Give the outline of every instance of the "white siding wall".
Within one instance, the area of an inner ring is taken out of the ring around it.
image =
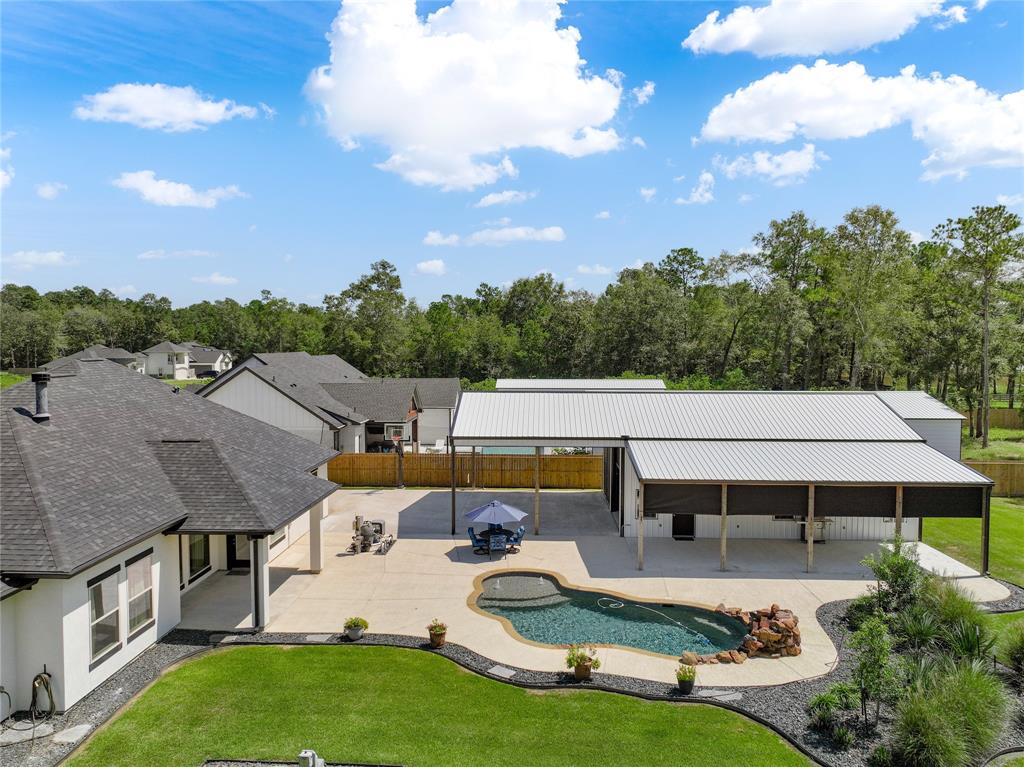
[[[445,441],[449,433],[449,422],[451,410],[447,408],[425,408],[418,416],[418,435],[421,446],[434,446],[437,440]]]
[[[327,447],[333,447],[333,433],[323,421],[249,372],[240,372],[210,393],[207,398],[213,401],[299,436]]]
[[[365,426],[362,424],[350,424],[341,430],[341,451],[344,453],[358,453],[365,452],[366,448],[366,441]]]
[[[63,691],[63,665],[61,628],[62,580],[42,580],[30,589],[14,595],[0,603],[0,621],[3,625],[0,669],[3,675],[0,681],[13,698],[14,710],[26,710],[31,702],[31,679],[45,667],[53,677],[53,690],[59,701]]]
[[[623,488],[623,512],[624,528],[623,535],[627,537],[633,537],[637,536],[636,521],[637,492],[640,486],[638,476],[627,451],[623,451],[624,455],[623,463],[624,467]],[[650,531],[650,526],[646,525],[644,532],[646,536]],[[653,520],[645,520],[649,523]]]
[[[927,444],[950,458],[960,461],[961,456],[961,434],[962,422],[954,419],[936,419],[932,420],[918,419],[905,419],[906,423],[925,440]]]

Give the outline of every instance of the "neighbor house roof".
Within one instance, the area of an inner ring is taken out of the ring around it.
[[[363,373],[336,355],[311,355],[306,352],[280,352],[278,353],[257,353],[252,356],[266,365],[287,369],[295,375],[318,383],[339,381],[347,379],[361,379],[366,378]]]
[[[342,383],[325,383],[321,386],[333,399],[350,407],[365,415],[369,420],[379,422],[405,422],[411,407],[422,408],[414,379],[382,379],[378,378]]]
[[[816,484],[991,485],[991,480],[921,442],[813,442],[743,441],[630,441],[627,448],[641,481],[736,483]]]
[[[51,361],[42,366],[46,370],[62,364],[70,360],[81,359],[87,357],[97,357],[117,361],[121,363],[134,361],[140,356],[119,347],[109,347],[99,344],[95,344],[65,357],[59,358]]]
[[[500,391],[566,390],[579,391],[620,391],[643,390],[662,390],[666,388],[663,380],[658,379],[525,379],[502,378],[496,380],[496,389]]]
[[[879,391],[874,393],[903,419],[933,420],[965,420],[961,414],[925,392],[921,391]]]
[[[228,354],[226,351],[207,345],[203,345],[193,341],[183,343],[182,345],[188,349],[191,359],[195,362],[202,364],[211,364],[216,363],[221,356]]]
[[[0,391],[0,505],[0,574],[29,576],[71,575],[139,540],[179,525],[182,531],[269,534],[334,491],[335,485],[309,473],[335,455],[334,451],[207,400],[191,396],[104,359],[70,361],[52,371],[48,386],[50,421],[34,421],[35,394],[32,382],[19,384]]]
[[[918,441],[922,438],[873,393],[670,391],[602,392],[466,392],[462,394],[453,429],[453,438],[463,444],[502,444],[510,440],[586,445],[597,443],[608,446],[623,444],[622,435],[637,439],[772,440],[837,441]]]
[[[177,353],[189,353],[190,351],[189,347],[169,341],[163,341],[143,351],[147,354],[158,353],[166,353],[170,352]]]
[[[381,380],[410,382],[414,384],[419,398],[419,404],[424,408],[446,408],[453,409],[457,406],[461,388],[460,378],[388,378]]]

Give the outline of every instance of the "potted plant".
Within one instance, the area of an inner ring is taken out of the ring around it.
[[[344,625],[348,638],[353,641],[358,640],[362,637],[364,631],[368,629],[368,622],[364,619],[360,617],[352,617],[345,621]]]
[[[567,650],[566,661],[566,667],[573,670],[576,681],[585,681],[590,679],[592,670],[599,669],[601,664],[593,648],[581,645],[570,645]]]
[[[436,618],[427,626],[431,647],[436,649],[442,647],[445,643],[446,639],[447,625]]]
[[[696,667],[691,665],[684,664],[680,664],[676,671],[676,677],[678,686],[681,693],[685,695],[691,694],[695,685],[696,673]]]

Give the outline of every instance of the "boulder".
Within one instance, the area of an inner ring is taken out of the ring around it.
[[[731,662],[738,664],[742,664],[747,659],[747,655],[740,651],[734,650],[730,652]]]
[[[685,665],[696,666],[700,661],[699,656],[693,652],[687,651],[682,653],[680,659],[680,663]]]
[[[729,663],[733,662],[731,654],[728,650],[717,653],[716,658],[719,663]]]

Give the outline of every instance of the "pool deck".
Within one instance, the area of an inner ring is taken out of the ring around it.
[[[544,491],[541,536],[528,535],[520,553],[491,561],[473,553],[464,535],[449,536],[450,496],[445,490],[340,490],[330,500],[331,515],[324,521],[327,555],[324,570],[316,576],[308,571],[308,544],[303,537],[272,562],[269,632],[332,633],[341,631],[347,617],[366,617],[373,632],[426,635],[425,626],[435,617],[449,624],[448,638],[501,663],[547,671],[563,669],[564,649],[528,644],[513,636],[502,623],[471,608],[468,602],[478,575],[515,570],[553,571],[572,586],[631,595],[640,598],[713,607],[719,603],[751,610],[777,603],[795,612],[801,622],[803,654],[794,658],[752,659],[741,665],[702,666],[698,672],[701,685],[755,686],[776,684],[814,677],[829,672],[836,660],[836,649],[813,617],[821,603],[862,595],[872,581],[859,561],[878,547],[874,542],[833,541],[815,546],[815,573],[803,573],[804,545],[798,541],[730,540],[728,572],[718,572],[718,540],[679,541],[652,538],[645,541],[645,571],[636,570],[636,539],[620,538],[598,492]],[[247,579],[220,573],[184,597],[182,627],[229,628],[248,626]],[[676,659],[619,648],[598,648],[603,672],[656,680],[672,680]],[[924,567],[955,576],[979,602],[1007,597],[1006,588],[921,543],[918,552]],[[399,540],[386,555],[347,553],[354,515],[383,520]],[[464,531],[463,513],[496,497],[528,511],[533,506],[529,492],[461,491],[457,494],[460,533]]]

